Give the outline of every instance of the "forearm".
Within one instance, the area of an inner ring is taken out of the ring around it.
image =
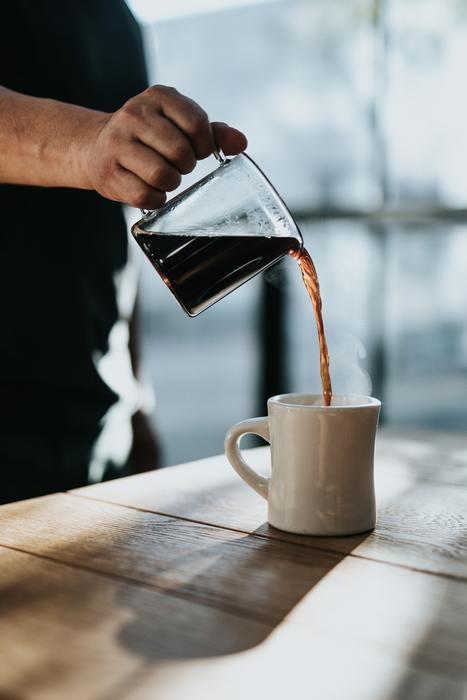
[[[53,100],[23,95],[0,86],[0,183],[92,189],[108,199],[141,208],[154,209],[161,207],[166,200],[166,193],[180,186],[181,175],[192,171],[197,161],[213,153],[218,145],[226,154],[239,154],[246,146],[246,139],[242,133],[221,122],[210,123],[208,117],[199,105],[168,86],[154,86],[133,97],[113,113],[100,112]]]
[[[84,166],[83,152],[91,145],[92,136],[109,116],[99,112],[49,99],[37,98],[17,93],[0,86],[0,183],[82,188],[91,190],[92,186]]]

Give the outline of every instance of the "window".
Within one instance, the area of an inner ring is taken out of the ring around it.
[[[152,70],[161,83],[172,84],[201,103],[214,119],[224,119],[244,129],[250,139],[249,151],[275,184],[301,223],[306,244],[315,260],[320,275],[335,391],[367,392],[371,378],[374,394],[383,398],[385,422],[462,428],[467,421],[467,227],[467,180],[464,176],[467,104],[462,78],[467,56],[467,14],[463,4],[454,0],[297,0],[251,3],[209,1],[189,4],[199,12],[184,16],[188,3],[171,3],[177,16],[153,18],[146,28]],[[167,448],[166,461],[170,463],[221,452],[224,431],[237,420],[264,412],[264,396],[277,390],[319,390],[317,347],[310,306],[295,265],[290,259],[193,321],[184,316],[148,265],[143,264],[144,350],[159,399],[158,418]],[[260,321],[266,313],[280,321],[278,332],[265,344]],[[204,162],[193,175],[196,179],[216,164]]]

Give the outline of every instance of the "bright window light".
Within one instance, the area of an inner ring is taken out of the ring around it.
[[[156,21],[170,19],[207,12],[226,10],[243,6],[270,3],[278,0],[173,0],[169,3],[154,2],[156,0],[127,0],[127,3],[132,11],[139,20],[146,23],[151,23]]]

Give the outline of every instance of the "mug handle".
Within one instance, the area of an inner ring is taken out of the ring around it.
[[[268,417],[261,417],[242,421],[232,426],[226,435],[224,444],[226,456],[231,465],[243,480],[260,495],[266,499],[268,498],[269,484],[269,478],[263,477],[255,471],[246,463],[241,454],[239,446],[242,436],[248,434],[255,434],[261,437],[265,440],[270,443],[270,437]]]

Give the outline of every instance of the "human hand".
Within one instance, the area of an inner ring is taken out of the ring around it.
[[[109,199],[126,203],[136,207],[152,209],[159,208],[166,201],[166,194],[179,186],[182,175],[192,171],[198,160],[208,157],[218,146],[228,155],[235,155],[246,149],[247,139],[241,132],[221,122],[210,123],[207,115],[199,105],[173,88],[159,85],[149,88],[131,99],[113,114],[98,114],[83,138],[83,146],[80,150],[81,169],[88,186]]]

